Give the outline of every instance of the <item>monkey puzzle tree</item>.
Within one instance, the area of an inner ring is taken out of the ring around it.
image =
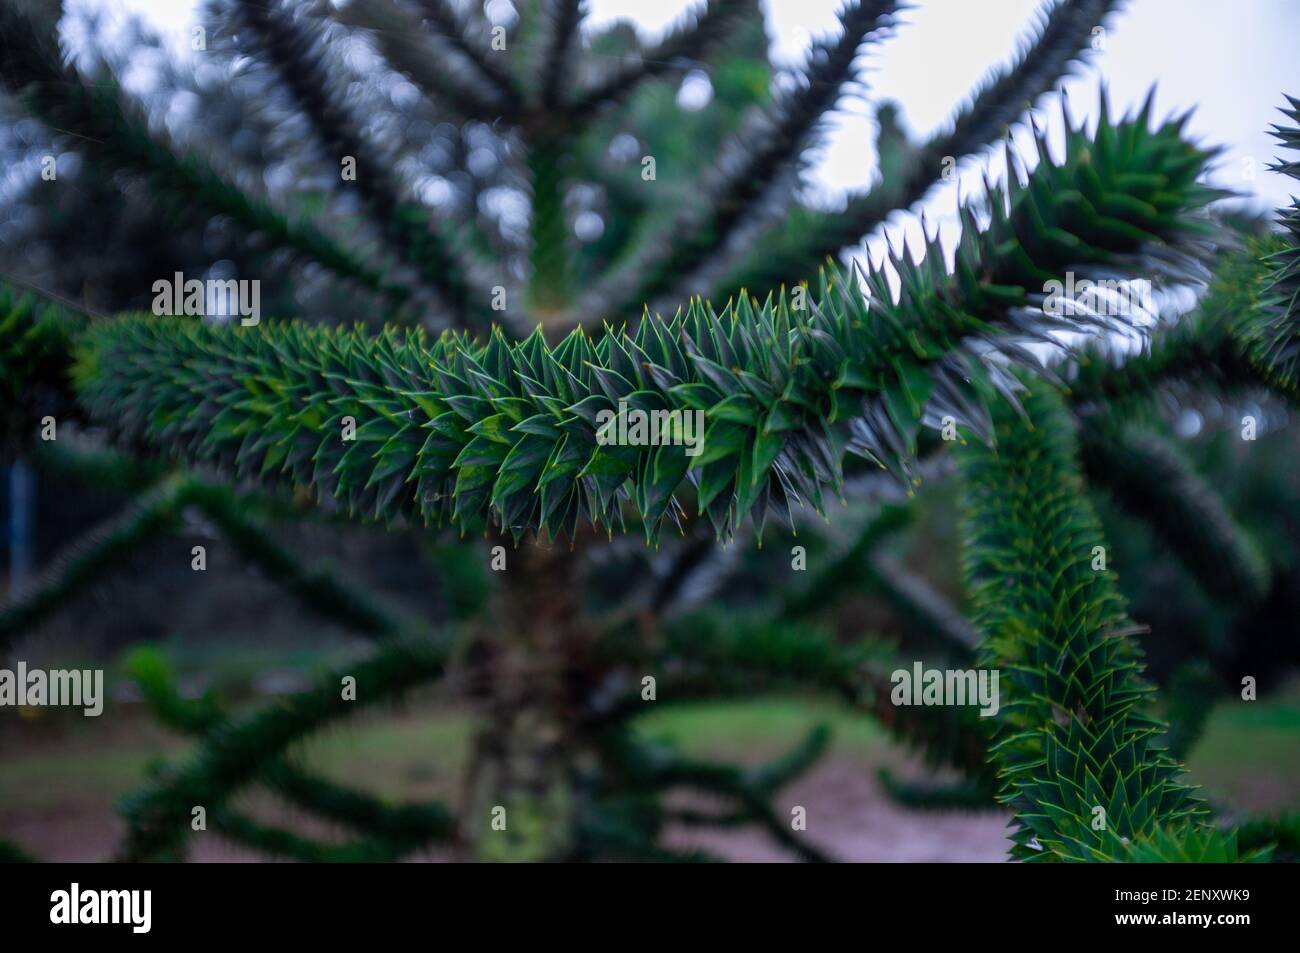
[[[0,301],[6,439],[22,447],[43,416],[101,427],[129,456],[39,451],[43,463],[141,489],[129,509],[74,548],[0,615],[0,645],[29,628],[144,537],[169,530],[184,507],[198,507],[252,560],[314,610],[376,637],[372,658],[323,677],[318,689],[250,716],[233,717],[213,699],[183,700],[157,656],[137,655],[136,676],[161,719],[203,740],[197,754],[124,803],[127,859],[178,856],[198,805],[221,833],[277,854],[315,860],[396,858],[433,842],[474,857],[703,859],[665,846],[666,824],[759,825],[804,860],[829,857],[776,812],[772,797],[826,748],[824,730],[770,765],[742,767],[695,760],[646,742],[633,727],[650,705],[790,688],[827,692],[855,704],[967,780],[942,792],[890,783],[902,799],[1007,804],[1016,813],[1015,856],[1055,860],[1259,858],[1296,838],[1286,823],[1227,829],[1181,777],[1182,738],[1153,718],[1139,650],[1087,486],[1103,486],[1139,512],[1198,580],[1236,610],[1267,602],[1294,564],[1277,565],[1164,437],[1156,396],[1191,389],[1297,396],[1296,210],[1285,213],[1286,233],[1243,238],[1208,208],[1225,194],[1202,182],[1215,153],[1188,140],[1183,119],[1101,113],[1091,128],[1066,116],[1059,155],[1035,125],[1036,160],[1025,170],[1007,142],[1005,179],[963,209],[951,268],[936,240],[860,271],[826,260],[927,195],[953,163],[992,144],[1080,58],[1114,2],[1065,0],[1046,7],[1015,61],[983,82],[938,137],[912,144],[881,108],[880,181],[833,212],[799,205],[795,187],[825,117],[858,81],[856,59],[895,28],[901,6],[888,0],[848,2],[835,34],[815,41],[802,66],[772,84],[758,8],[748,0],[710,0],[648,48],[628,30],[584,31],[582,2],[524,3],[506,24],[441,1],[283,6],[249,1],[213,6],[213,49],[265,69],[336,177],[340,215],[306,219],[289,196],[260,195],[211,157],[179,152],[114,83],[88,80],[61,59],[52,26],[4,9],[0,73],[25,110],[67,136],[98,173],[142,179],[174,229],[199,228],[215,216],[244,237],[242,260],[337,285],[359,323],[343,327],[310,314],[247,326],[175,316],[93,317],[7,289]],[[459,805],[394,806],[304,771],[285,752],[332,720],[444,676],[483,714]],[[322,508],[439,540],[446,610],[437,625],[396,616],[371,595],[305,566],[263,530],[286,490],[309,493]],[[480,131],[529,200],[526,230],[472,211],[458,224],[418,198],[416,148],[361,111],[357,61],[396,76],[456,129]],[[826,614],[862,589],[885,594],[938,656],[1003,672],[1004,698],[992,732],[969,708],[895,705],[889,672],[922,648],[831,636]],[[962,493],[962,553],[972,621],[877,546],[908,519],[912,502],[880,503],[880,475],[911,489],[955,456]],[[1156,325],[1142,354],[1119,360],[1108,336],[1145,329],[1153,315],[1141,306],[1112,307],[1129,281],[1208,288],[1194,312]],[[230,799],[255,784],[356,833],[347,844],[323,844],[241,814]],[[736,598],[727,581],[789,572],[753,548],[716,545],[775,532],[767,523],[800,528],[809,570],[760,597]],[[697,113],[681,113],[667,79],[707,71],[714,99]],[[711,795],[713,810],[680,809],[669,795],[682,789]],[[644,440],[610,429],[630,413],[656,424]],[[454,536],[487,535],[498,572]],[[705,428],[689,454],[676,427],[697,413]],[[843,524],[822,530],[807,518],[844,502]],[[639,554],[614,543],[614,529],[645,535]],[[1080,291],[1061,306],[1048,292],[1068,279]]]

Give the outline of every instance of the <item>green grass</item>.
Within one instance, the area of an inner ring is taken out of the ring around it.
[[[1289,691],[1265,700],[1251,702],[1232,700],[1219,703],[1212,714],[1205,731],[1188,760],[1189,773],[1194,781],[1204,786],[1205,793],[1242,809],[1267,811],[1300,806],[1300,688],[1294,687]]]
[[[771,756],[798,743],[815,725],[824,724],[832,729],[835,752],[846,755],[880,755],[891,747],[889,736],[874,721],[842,704],[817,698],[763,698],[745,702],[685,704],[665,706],[641,718],[637,726],[647,738],[672,745],[685,753],[751,760]]]
[[[150,776],[150,767],[164,757],[182,757],[191,745],[163,735],[153,725],[141,725],[139,732],[128,740],[112,736],[95,726],[61,734],[48,740],[39,748],[34,746],[7,750],[0,776],[0,820],[6,812],[41,810],[74,810],[89,804],[108,804],[144,784]]]
[[[435,712],[420,712],[387,719],[369,719],[341,726],[314,737],[300,746],[297,753],[301,763],[341,783],[361,786],[383,797],[396,801],[431,797],[446,798],[455,796],[462,771],[467,762],[475,720],[464,711],[440,710]]]

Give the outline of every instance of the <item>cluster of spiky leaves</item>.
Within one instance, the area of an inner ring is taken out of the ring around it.
[[[800,308],[787,297],[757,305],[744,297],[720,311],[699,300],[671,321],[648,314],[632,332],[609,333],[596,341],[577,331],[550,348],[539,333],[513,346],[499,332],[480,343],[462,337],[317,329],[295,323],[233,329],[177,319],[128,318],[93,328],[84,341],[77,373],[81,395],[94,414],[128,432],[162,443],[189,459],[212,460],[271,480],[283,475],[369,518],[413,517],[472,530],[493,519],[515,535],[532,530],[572,536],[579,522],[621,527],[624,502],[632,502],[653,541],[663,520],[685,512],[675,496],[689,478],[698,512],[725,538],[750,514],[760,528],[767,514],[809,505],[821,511],[825,488],[840,486],[845,452],[907,474],[921,424],[949,417],[985,439],[990,435],[982,381],[1010,396],[1019,386],[992,354],[1031,364],[1024,342],[1054,342],[1054,332],[1109,327],[1116,321],[1086,311],[1049,319],[1041,311],[1044,284],[1069,268],[1081,275],[1148,267],[1183,275],[1194,268],[1205,225],[1196,213],[1218,194],[1196,182],[1211,154],[1186,142],[1178,122],[1149,127],[1149,102],[1138,115],[1113,123],[1104,113],[1093,135],[1070,122],[1064,157],[1054,161],[1040,135],[1040,162],[1023,184],[1011,173],[1005,186],[991,189],[987,225],[968,206],[951,274],[936,243],[921,261],[894,259],[902,290],[894,298],[883,267],[867,274],[865,296],[849,275],[833,272]],[[620,444],[602,412],[676,413],[641,445]],[[688,456],[679,427],[686,412],[699,412],[706,423],[701,453]],[[344,439],[350,418],[356,439]]]
[[[1294,397],[1300,396],[1300,199],[1296,199],[1292,205],[1279,211],[1284,231],[1284,242],[1272,259],[1269,280],[1256,307],[1241,315],[1241,333],[1245,340],[1247,357],[1278,387]],[[1274,134],[1285,150],[1300,151],[1300,99],[1288,96],[1289,108],[1281,110],[1290,123],[1274,126]],[[1282,158],[1271,168],[1300,182],[1300,161]]]
[[[35,424],[45,415],[59,416],[66,410],[67,372],[72,339],[85,322],[84,317],[45,299],[0,282],[0,406],[4,407],[0,421],[0,446],[26,443],[35,438],[37,431]]]
[[[914,145],[897,128],[894,109],[885,103],[876,112],[881,131],[877,143],[882,178],[874,187],[849,195],[842,210],[829,211],[795,208],[762,234],[717,284],[727,293],[743,286],[758,293],[811,278],[825,258],[867,236],[895,210],[914,205],[942,180],[947,164],[974,154],[1003,135],[1031,103],[1051,90],[1072,62],[1084,59],[1091,49],[1094,33],[1121,4],[1115,0],[1067,0],[1040,9],[1036,28],[1023,44],[1014,64],[994,71],[973,91],[945,129],[923,144]]]
[[[1213,828],[1193,828],[1176,833],[1160,828],[1151,836],[1135,842],[1117,858],[1132,863],[1207,863],[1266,862],[1271,859],[1273,850],[1272,844],[1251,849],[1239,843],[1238,833],[1234,830],[1225,831]]]
[[[991,753],[999,769],[1000,799],[1016,810],[1015,855],[1024,859],[1123,860],[1133,844],[1146,843],[1151,851],[1177,843],[1189,854],[1199,851],[1207,809],[1180,778],[1181,770],[1160,746],[1161,725],[1141,712],[1151,690],[1141,676],[1141,661],[1124,604],[1104,559],[1106,551],[1097,517],[1088,504],[1078,466],[1073,424],[1057,394],[1039,385],[1022,401],[1027,420],[1005,407],[998,410],[995,447],[972,443],[963,451],[961,465],[964,483],[963,559],[976,622],[984,636],[980,665],[1001,672],[1001,714]]]

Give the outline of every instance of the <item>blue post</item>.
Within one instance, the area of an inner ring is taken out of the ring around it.
[[[18,591],[32,571],[34,562],[32,525],[35,504],[36,488],[31,467],[23,459],[17,459],[10,468],[8,484],[9,498],[9,526],[8,541],[10,560],[10,593]]]

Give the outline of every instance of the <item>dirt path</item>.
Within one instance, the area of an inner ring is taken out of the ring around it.
[[[783,791],[778,803],[784,818],[796,804],[806,809],[808,839],[839,860],[884,862],[1004,862],[1010,845],[1006,835],[1009,815],[1001,811],[921,811],[902,807],[890,800],[868,768],[858,759],[829,757],[806,776]],[[677,828],[670,832],[669,843],[676,848],[698,847],[737,861],[758,862],[791,861],[791,856],[762,832],[752,829],[726,831]]]
[[[805,778],[785,789],[778,803],[784,817],[796,804],[806,808],[808,839],[841,860],[905,862],[909,861],[996,862],[1005,860],[1007,815],[999,811],[920,811],[903,808],[891,802],[860,760],[830,756]],[[81,861],[105,859],[118,846],[125,831],[119,818],[106,806],[87,804],[80,806],[29,807],[3,816],[2,834],[47,861]],[[761,831],[750,828],[728,831],[674,828],[666,840],[675,848],[698,847],[737,862],[785,862],[793,858]],[[218,837],[198,835],[191,839],[191,860],[202,862],[254,862],[266,858]]]

